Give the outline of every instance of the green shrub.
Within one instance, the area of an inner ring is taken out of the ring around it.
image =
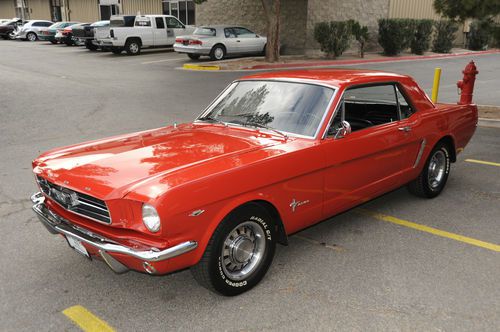
[[[379,19],[378,23],[379,27],[378,43],[382,46],[385,55],[397,55],[410,46],[411,40],[412,40],[414,20],[406,19]]]
[[[469,33],[467,37],[468,43],[468,48],[471,50],[482,50],[486,48],[490,39],[490,34],[492,31],[492,26],[491,21],[487,20],[477,20],[472,22]]]
[[[433,25],[433,21],[428,19],[423,19],[419,20],[414,20],[414,30],[413,37],[410,44],[411,52],[418,55],[421,55],[430,48],[430,43]]]
[[[369,37],[368,27],[366,26],[361,26],[359,22],[355,20],[349,20],[349,22],[351,26],[351,30],[352,34],[358,43],[359,49],[359,54],[361,58],[364,58],[365,47]]]
[[[448,53],[451,51],[455,37],[455,34],[458,29],[458,27],[456,23],[452,21],[445,20],[441,20],[434,23],[435,30],[435,38],[434,38],[432,50],[437,53]]]
[[[321,22],[316,24],[314,30],[314,36],[316,41],[320,44],[321,50],[326,53],[329,58],[334,58],[340,56],[349,47],[349,43],[351,36],[351,26],[348,21],[332,21],[330,22]]]
[[[500,48],[500,24],[496,24],[492,29],[492,33],[493,37],[494,46]]]

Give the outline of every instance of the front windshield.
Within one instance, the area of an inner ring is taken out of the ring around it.
[[[274,81],[240,81],[234,83],[228,89],[215,103],[203,118],[209,118],[233,124],[263,126],[281,131],[305,136],[314,137],[326,111],[335,89],[311,84]]]

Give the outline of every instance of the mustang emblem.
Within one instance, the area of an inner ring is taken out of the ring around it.
[[[51,196],[61,203],[66,204],[72,207],[73,207],[79,204],[78,195],[74,192],[69,193],[55,189],[56,188],[51,188],[50,190]]]
[[[294,211],[295,213],[296,208],[306,204],[310,202],[309,200],[302,201],[298,201],[294,198],[290,204],[289,206],[291,207],[293,213]]]

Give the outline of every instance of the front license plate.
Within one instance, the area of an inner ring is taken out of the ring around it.
[[[89,258],[90,258],[90,256],[86,249],[79,240],[70,236],[66,236],[69,246],[71,247],[81,254]]]

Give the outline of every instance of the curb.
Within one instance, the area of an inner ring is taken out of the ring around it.
[[[493,119],[479,118],[478,121],[478,126],[485,127],[500,128],[500,119]]]
[[[184,69],[191,70],[202,70],[204,71],[209,70],[211,71],[216,70],[220,70],[220,66],[216,65],[204,65],[188,64],[184,64],[182,68]]]
[[[318,67],[322,67],[340,65],[346,65],[365,64],[387,62],[406,61],[449,58],[476,55],[496,54],[500,52],[500,50],[488,50],[486,51],[474,51],[461,53],[447,54],[440,54],[417,56],[387,57],[368,60],[363,59],[349,60],[337,60],[296,63],[280,64],[265,64],[241,68],[247,70],[278,69],[295,68]]]

